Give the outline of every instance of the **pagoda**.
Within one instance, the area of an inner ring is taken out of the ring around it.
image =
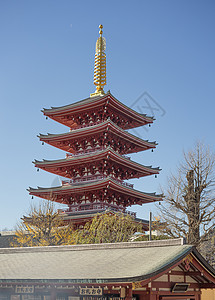
[[[40,161],[36,160],[33,162],[36,168],[47,171],[65,178],[62,182],[61,186],[46,188],[40,187],[36,188],[29,188],[30,195],[53,201],[67,206],[67,209],[60,211],[65,221],[72,222],[76,228],[83,225],[98,213],[109,211],[114,213],[117,212],[128,213],[136,217],[135,213],[127,211],[127,207],[138,204],[140,205],[161,200],[161,196],[154,193],[144,193],[133,188],[133,184],[128,183],[126,180],[152,175],[157,175],[161,169],[142,165],[132,160],[126,155],[138,152],[156,148],[156,143],[141,139],[130,133],[126,130],[153,123],[154,119],[143,114],[138,113],[125,105],[118,100],[109,92],[105,93],[103,88],[106,83],[106,56],[105,52],[106,44],[105,39],[102,35],[102,25],[100,25],[99,37],[96,44],[94,79],[94,83],[96,86],[96,91],[85,99],[69,105],[47,109],[43,109],[43,113],[46,117],[58,122],[68,127],[70,131],[60,134],[55,134],[39,135],[40,141],[66,151],[66,158],[57,160],[46,160]],[[143,225],[147,231],[149,222],[142,220]]]

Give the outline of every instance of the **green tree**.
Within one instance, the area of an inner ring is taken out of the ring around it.
[[[133,217],[129,215],[125,215],[121,213],[117,213],[113,214],[109,213],[101,214],[94,217],[92,221],[85,224],[84,228],[80,230],[76,230],[74,236],[74,240],[76,244],[85,244],[104,243],[108,243],[125,242],[129,241],[133,234],[138,231],[142,231],[142,227],[141,223],[136,223]]]
[[[73,228],[69,225],[65,225],[61,217],[54,207],[53,203],[50,201],[45,201],[40,203],[38,207],[32,206],[28,215],[21,218],[21,222],[17,226],[15,236],[11,246],[16,247],[43,246],[64,245],[74,244],[73,235]]]

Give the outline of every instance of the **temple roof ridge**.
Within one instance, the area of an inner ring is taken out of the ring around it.
[[[43,112],[47,112],[53,110],[57,110],[67,108],[74,106],[79,106],[82,102],[86,102],[93,99],[95,101],[96,99],[100,99],[106,97],[107,95],[111,95],[110,91],[109,90],[106,94],[101,96],[101,95],[96,96],[92,98],[93,97],[88,97],[81,100],[76,101],[76,102],[61,106],[53,107],[52,105],[51,108],[44,108],[40,111]]]
[[[172,239],[155,240],[149,241],[140,241],[108,243],[92,244],[83,244],[71,245],[49,246],[26,247],[19,247],[1,248],[0,253],[26,253],[49,252],[58,252],[69,251],[100,250],[104,250],[108,249],[112,250],[117,249],[122,249],[143,248],[166,247],[172,247],[181,246],[189,252],[195,249],[194,246],[185,243],[183,238],[176,238]],[[198,251],[195,251],[195,255],[196,253]]]

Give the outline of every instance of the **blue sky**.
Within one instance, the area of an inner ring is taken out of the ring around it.
[[[96,1],[40,0],[34,1],[22,0],[16,1],[0,0],[0,98],[1,162],[0,229],[12,229],[21,216],[27,212],[32,201],[26,190],[29,186],[52,186],[59,183],[59,179],[54,175],[42,171],[37,172],[32,163],[33,159],[56,159],[65,157],[64,152],[47,145],[42,146],[37,137],[37,133],[58,133],[68,131],[66,127],[50,120],[46,120],[40,111],[43,107],[62,106],[88,97],[95,89],[93,82],[93,72],[95,43],[98,36],[98,25],[102,23],[104,27],[104,36],[107,42],[107,82],[106,91],[110,89],[113,95],[128,106],[132,106],[140,96],[136,110],[142,110],[149,115],[154,114],[157,121],[148,129],[141,128],[136,131],[143,139],[156,140],[159,144],[154,152],[144,152],[132,155],[132,159],[147,165],[160,166],[162,171],[158,178],[142,178],[135,182],[135,188],[148,192],[159,191],[159,185],[166,186],[166,178],[170,171],[174,172],[184,150],[190,149],[198,138],[214,149],[215,67],[215,5],[214,1],[173,0],[153,1]],[[135,208],[139,217],[147,218],[150,210],[154,211],[154,204]],[[35,198],[32,203],[40,201]],[[141,97],[144,92],[149,93]]]

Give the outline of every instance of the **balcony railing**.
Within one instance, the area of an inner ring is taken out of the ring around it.
[[[67,214],[67,215],[75,213],[84,212],[98,212],[102,210],[112,211],[121,213],[135,217],[136,217],[136,213],[131,211],[126,210],[122,208],[111,207],[107,205],[103,204],[91,204],[89,205],[84,205],[76,207],[71,207],[67,209],[63,210],[64,209],[58,209],[58,212],[61,214]]]
[[[99,152],[105,149],[104,147],[99,147],[101,148],[90,149],[83,151],[78,152],[73,154],[67,153],[66,154],[66,159],[72,159],[74,157],[83,155],[90,154],[94,153]]]
[[[108,176],[98,175],[92,176],[92,175],[90,176],[85,176],[76,178],[69,180],[63,180],[62,182],[62,186],[74,185],[83,183],[88,182],[92,182],[104,179],[108,178],[106,177]],[[112,178],[119,183],[124,186],[131,188],[133,188],[134,185],[123,181],[123,180],[118,179],[111,177]]]
[[[108,148],[103,147],[99,147],[101,148],[87,149],[88,150],[78,152],[73,154],[67,153],[66,154],[66,159],[71,159],[78,156],[89,154],[96,153],[106,149]],[[131,157],[125,155],[121,155],[125,158],[131,160]]]
[[[79,129],[88,127],[93,126],[94,126],[103,122],[104,121],[100,120],[96,122],[97,121],[95,121],[84,124],[78,125],[76,127],[70,128],[70,132],[71,131]]]

